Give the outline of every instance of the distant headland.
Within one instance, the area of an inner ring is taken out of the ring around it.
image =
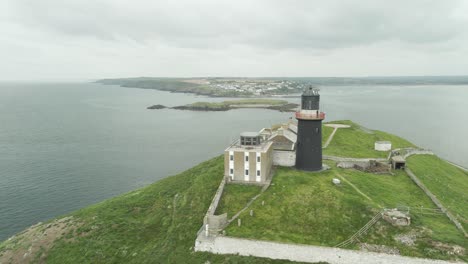
[[[364,86],[369,85],[468,85],[468,76],[393,76],[391,77],[297,77],[293,78],[289,77],[259,77],[251,78],[239,77],[235,78],[227,77],[212,77],[178,78],[140,77],[130,78],[100,79],[95,82],[107,85],[118,85],[124,87],[134,88],[151,89],[180,93],[194,93],[192,94],[214,97],[257,97],[280,96],[298,96],[308,85],[323,86],[338,86],[345,85],[349,86],[356,85]]]
[[[172,107],[167,107],[161,104],[153,105],[146,108],[148,109],[155,110],[169,108],[179,110],[204,111],[226,111],[234,109],[247,108],[267,109],[276,110],[282,112],[293,112],[298,106],[298,104],[288,102],[284,100],[266,99],[242,99],[238,100],[232,100],[220,102],[197,102],[185,105],[178,106]]]

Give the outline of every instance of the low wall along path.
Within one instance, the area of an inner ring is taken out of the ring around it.
[[[204,251],[219,254],[238,254],[244,256],[251,256],[305,262],[311,263],[316,262],[327,262],[331,264],[424,264],[442,264],[455,263],[446,261],[406,257],[403,256],[343,249],[337,248],[304,245],[280,243],[274,242],[244,239],[220,236],[195,241],[195,251]]]

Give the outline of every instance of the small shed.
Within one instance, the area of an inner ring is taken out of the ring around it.
[[[392,146],[390,141],[376,141],[374,145],[375,150],[380,151],[390,151]]]
[[[393,169],[404,169],[405,167],[406,162],[404,158],[403,157],[398,155],[399,156],[394,156],[391,158],[392,166]]]

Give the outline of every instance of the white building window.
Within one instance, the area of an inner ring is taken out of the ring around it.
[[[256,179],[255,177],[256,182],[260,182],[261,180],[261,154],[262,153],[258,152],[256,154]]]
[[[234,153],[233,151],[229,151],[229,175],[231,178],[231,180],[234,180]]]
[[[244,177],[244,181],[250,181],[249,173],[250,165],[249,167],[250,163],[248,162],[249,160],[249,154],[251,154],[247,151],[245,152],[244,153],[244,161],[245,159],[244,165],[244,169],[245,173]]]

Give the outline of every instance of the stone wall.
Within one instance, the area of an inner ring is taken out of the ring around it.
[[[368,161],[342,161],[337,163],[337,167],[342,168],[354,168],[356,164],[357,165],[364,168],[368,168],[370,166],[370,162]]]
[[[238,254],[244,256],[254,256],[275,259],[279,259],[303,262],[326,262],[332,264],[403,264],[411,263],[414,264],[434,264],[438,263],[442,264],[453,263],[444,261],[400,256],[381,253],[366,252],[353,250],[348,250],[336,248],[282,243],[274,242],[243,239],[221,236],[207,238],[199,235],[195,243],[195,251],[204,251],[219,254]]]
[[[210,234],[215,235],[222,231],[227,225],[228,223],[227,217],[227,213],[223,213],[225,214],[217,215],[209,215],[207,218],[207,222],[209,229]]]
[[[344,162],[350,161],[348,162],[368,162],[371,160],[379,161],[380,162],[384,162],[388,160],[384,158],[350,158],[334,156],[327,155],[323,155],[323,159],[326,160],[331,160],[339,162],[345,161]]]
[[[455,216],[451,214],[451,212],[447,210],[439,200],[417,177],[410,169],[406,168],[405,169],[406,172],[416,185],[421,188],[424,192],[436,205],[455,225],[464,235],[466,237],[468,237],[468,235],[461,224]]]
[[[216,209],[222,196],[226,182],[225,178],[223,178],[209,207],[205,215],[203,223],[204,223],[203,227],[202,227],[205,231],[207,226],[210,234],[215,234],[220,231],[226,226],[227,222],[227,214],[217,215],[215,215]]]
[[[296,155],[295,151],[288,151],[274,150],[273,153],[273,165],[275,165],[287,167],[291,167],[295,166],[295,163]]]

